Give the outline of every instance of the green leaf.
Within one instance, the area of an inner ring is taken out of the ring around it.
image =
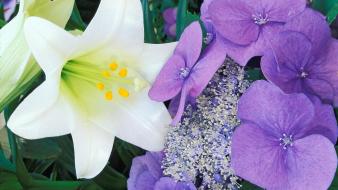
[[[83,31],[85,30],[86,26],[86,25],[82,19],[82,18],[79,11],[77,6],[75,2],[74,6],[71,16],[67,24],[66,29],[69,30],[73,30],[77,29]]]
[[[338,0],[313,0],[311,5],[313,6],[311,7],[321,12],[325,15],[327,14],[336,3],[338,3]]]
[[[24,158],[35,159],[45,160],[46,159],[56,159],[62,152],[61,148],[60,148],[56,142],[51,139],[47,138],[43,139],[35,140],[24,140],[21,144],[22,154]]]
[[[18,180],[18,179],[14,173],[2,171],[0,169],[0,190],[22,190],[23,188]]]
[[[334,4],[334,5],[327,14],[327,20],[329,23],[330,24],[335,20],[338,13],[338,3]]]
[[[186,21],[188,9],[188,1],[186,0],[180,0],[178,4],[177,15],[177,19],[176,34],[176,38],[179,39],[184,30],[186,26]]]
[[[249,69],[246,71],[247,77],[247,79],[251,81],[261,80],[264,79],[264,76],[261,70],[262,69],[256,68],[251,68],[253,69]]]
[[[125,164],[126,168],[130,169],[132,163],[133,157],[134,159],[137,155],[138,156],[145,154],[145,152],[144,150],[133,145],[117,138],[116,137],[115,142],[116,142],[114,146],[115,146],[114,148],[117,152],[124,164]]]
[[[124,190],[127,189],[127,181],[126,177],[114,169],[108,166],[106,166],[104,170],[98,176],[93,179],[94,182],[104,189],[105,189]]]
[[[242,187],[241,189],[244,190],[263,190],[263,189],[257,186],[250,183],[251,182],[244,181],[241,183]]]
[[[2,150],[0,148],[0,169],[1,169],[14,172],[15,171],[15,167],[14,164],[13,164],[8,160],[6,158]]]
[[[144,39],[146,43],[155,43],[156,41],[156,37],[154,29],[153,21],[151,12],[150,12],[148,0],[142,0],[143,15],[144,21],[144,29],[145,39]]]

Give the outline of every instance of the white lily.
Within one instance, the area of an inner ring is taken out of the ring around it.
[[[0,115],[0,130],[5,127],[6,123],[4,115],[4,112],[1,112]]]
[[[0,105],[1,109],[5,103],[5,100],[10,97],[16,88],[20,88],[24,85],[31,79],[41,70],[32,57],[28,46],[26,42],[23,30],[24,23],[27,18],[31,16],[36,16],[44,18],[62,27],[65,26],[71,14],[75,0],[56,0],[52,1],[48,0],[20,0],[20,8],[18,14],[7,24],[0,30]]]
[[[31,18],[26,21],[25,32],[28,43],[32,50],[34,56],[46,75],[46,81],[28,96],[15,111],[8,122],[9,128],[15,133],[25,138],[32,139],[70,134],[73,138],[75,154],[75,167],[78,178],[91,178],[97,175],[106,165],[110,156],[115,136],[150,151],[157,151],[162,150],[167,127],[171,120],[168,112],[164,105],[150,100],[147,94],[151,84],[155,79],[161,68],[174,50],[176,43],[164,44],[144,44],[143,14],[140,0],[102,0],[96,14],[86,30],[82,35],[76,37],[47,21],[39,18]]]

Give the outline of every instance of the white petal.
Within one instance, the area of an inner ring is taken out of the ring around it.
[[[136,65],[140,73],[148,82],[153,83],[155,80],[160,71],[169,58],[172,55],[177,44],[177,42],[172,42],[174,43],[158,44],[145,44],[142,53],[138,59],[139,63]]]
[[[35,16],[43,18],[48,20],[62,27],[64,27],[69,19],[71,15],[73,8],[74,4],[74,0],[33,0],[35,1],[29,0],[21,0],[20,5],[20,13],[28,14],[28,16]]]
[[[17,108],[11,116],[8,122],[8,127],[16,134],[24,138],[31,139],[35,139],[49,137],[58,136],[70,133],[73,112],[69,104],[64,97],[59,95],[59,88],[60,76],[56,73],[55,75],[51,76],[41,85],[30,94]]]
[[[4,86],[3,82],[8,84],[13,85],[19,80],[23,72],[30,57],[30,52],[27,44],[25,41],[24,35],[22,31],[23,29],[23,21],[24,19],[22,15],[19,15],[11,21],[0,30],[0,69],[1,77],[0,75],[1,86]]]
[[[47,75],[61,68],[74,52],[76,49],[78,39],[69,33],[65,31],[61,28],[57,26],[46,20],[36,17],[29,17],[25,23],[24,30],[26,39],[31,50],[34,56],[38,63]]]
[[[86,40],[86,44],[90,44],[96,48],[100,47],[104,44],[108,44],[115,49],[122,49],[128,52],[139,52],[141,48],[144,41],[143,15],[141,2],[138,0],[102,0],[96,14],[87,28],[82,37]]]
[[[0,114],[0,131],[6,124],[5,117],[4,116],[4,112],[3,112],[1,113]]]
[[[148,97],[148,89],[145,89],[140,92],[133,92],[129,98],[121,98],[116,95],[111,102],[102,99],[103,97],[93,95],[87,96],[87,100],[85,100],[90,107],[94,108],[89,116],[90,120],[107,131],[128,142],[150,151],[158,151],[163,150],[165,138],[167,131],[167,126],[170,124],[171,120],[170,116],[164,104],[152,101]]]
[[[96,126],[92,123],[84,120],[83,122],[79,124],[71,134],[73,139],[75,156],[75,166],[76,170],[77,178],[92,178],[98,175],[104,168],[108,162],[112,150],[114,139],[114,135],[111,134]]]

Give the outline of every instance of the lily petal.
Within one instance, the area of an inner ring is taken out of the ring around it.
[[[155,80],[160,71],[171,55],[172,55],[177,44],[177,42],[172,42],[174,43],[158,44],[144,44],[143,50],[139,59],[140,63],[137,65],[138,69],[138,70],[141,74],[148,82],[153,83]]]
[[[56,1],[48,0],[50,1],[42,0],[37,0],[33,1],[29,0],[21,0],[20,2],[21,6],[19,12],[27,12],[29,16],[35,16],[43,18],[48,20],[56,24],[61,27],[65,27],[66,24],[71,15],[75,0],[54,0]]]
[[[98,175],[104,168],[108,162],[112,149],[114,141],[114,135],[113,135],[98,127],[94,124],[86,120],[81,123],[72,131],[72,135],[74,146],[75,159],[75,163],[77,178],[92,178]]]
[[[95,98],[96,95],[92,94],[83,98],[84,102],[90,107],[92,108],[88,116],[92,122],[104,129],[111,134],[116,134],[116,136],[128,142],[150,151],[159,151],[163,149],[165,136],[167,131],[166,127],[170,124],[171,119],[167,110],[163,104],[150,100],[147,93],[149,89],[145,89],[139,92],[135,92],[129,97],[119,101],[119,97],[114,97],[113,102],[108,102],[101,97]]]
[[[48,73],[61,69],[71,55],[75,48],[75,45],[77,41],[77,38],[66,32],[62,29],[48,21],[37,17],[29,17],[25,23],[24,30],[27,41],[35,58],[48,77]]]
[[[16,134],[22,137],[29,139],[35,139],[56,136],[64,135],[70,133],[70,126],[71,120],[73,113],[68,103],[62,96],[59,96],[59,88],[60,78],[58,73],[54,73],[53,77],[49,77],[48,80],[41,85],[35,90],[19,105],[10,118],[8,122],[8,127]],[[46,123],[50,123],[47,126]]]
[[[129,52],[139,52],[140,47],[142,47],[144,40],[143,15],[141,3],[139,0],[101,0],[99,7],[96,14],[87,28],[83,35],[84,41],[92,46],[99,47],[104,44],[109,44],[115,49],[123,49]],[[104,28],[104,30],[98,30],[98,28]],[[108,19],[109,23],[106,23]]]

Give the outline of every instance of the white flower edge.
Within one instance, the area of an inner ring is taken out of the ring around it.
[[[71,134],[74,143],[77,178],[92,178],[100,173],[108,161],[115,136],[151,151],[158,151],[163,148],[167,127],[171,120],[168,112],[163,104],[151,101],[147,95],[148,89],[143,90],[134,98],[116,105],[120,112],[112,111],[106,106],[96,102],[88,102],[100,105],[99,110],[103,110],[102,113],[89,118],[77,113],[68,101],[64,94],[60,93],[60,73],[65,62],[73,57],[84,55],[93,51],[104,55],[106,49],[122,49],[138,58],[139,71],[150,83],[154,80],[162,67],[174,50],[176,43],[152,45],[143,43],[143,16],[140,0],[102,0],[97,13],[83,35],[76,37],[47,21],[40,18],[28,18],[25,24],[25,32],[27,41],[36,59],[46,74],[46,81],[28,96],[15,111],[8,122],[9,128],[15,133],[25,138],[32,139]],[[115,21],[107,28],[107,20]],[[103,32],[103,25],[107,32]],[[111,117],[114,117],[113,123]]]

